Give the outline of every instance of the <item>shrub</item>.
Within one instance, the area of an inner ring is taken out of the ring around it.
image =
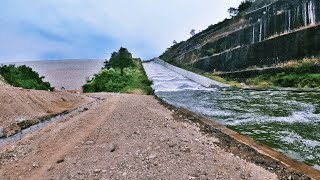
[[[124,73],[121,76],[121,71],[118,67],[118,69],[109,68],[111,69],[105,69],[101,70],[98,74],[96,74],[92,80],[87,82],[83,87],[83,92],[112,92],[129,93],[133,93],[138,90],[146,94],[151,94],[152,92],[151,86],[152,82],[148,79],[144,71],[140,60],[134,60],[134,65],[130,67],[123,70]]]
[[[302,75],[296,74],[290,74],[288,75],[284,74],[280,74],[275,78],[274,83],[275,84],[279,86],[288,87],[292,87],[305,88],[303,87],[310,88],[315,88],[320,87],[320,74],[306,74]]]
[[[4,65],[0,67],[0,74],[8,84],[9,84],[16,87],[21,87],[27,89],[48,90],[52,90],[55,88],[51,87],[50,83],[46,82],[43,81],[44,77],[42,76],[40,77],[38,73],[32,70],[32,68],[25,66],[26,65],[16,67],[15,65]]]
[[[99,74],[95,75],[94,79],[83,86],[83,91],[86,92],[118,92],[122,90],[123,88],[127,86],[128,80],[131,78],[127,75],[123,75],[122,77],[120,71],[117,71],[112,69],[110,70],[102,70]]]

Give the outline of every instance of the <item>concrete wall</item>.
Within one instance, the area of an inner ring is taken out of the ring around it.
[[[288,60],[301,59],[305,57],[316,56],[320,56],[320,26],[310,28],[306,29],[285,35],[277,37],[251,45],[247,45],[219,54],[209,57],[203,58],[197,61],[192,63],[193,67],[209,72],[214,70],[227,72],[232,71],[242,70],[252,66],[262,67],[280,63],[285,62]]]
[[[158,58],[155,58],[154,61],[155,62],[173,71],[177,72],[177,73],[182,75],[200,84],[205,87],[219,88],[230,87],[229,85],[218,82],[205,77],[194,73],[180,68],[172,65],[168,63],[167,63],[162,60]]]

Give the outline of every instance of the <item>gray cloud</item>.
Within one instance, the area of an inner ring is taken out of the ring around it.
[[[2,4],[2,10],[0,12],[0,26],[4,27],[0,36],[0,62],[9,61],[36,60],[50,58],[52,53],[57,53],[51,57],[63,58],[105,58],[113,51],[117,50],[121,46],[125,46],[136,56],[147,58],[159,55],[168,47],[172,45],[173,40],[181,41],[187,39],[189,36],[190,29],[203,30],[209,25],[221,21],[228,16],[227,11],[228,7],[233,6],[237,6],[241,0],[203,0],[199,1],[191,0],[119,0],[115,1],[107,0],[45,0],[30,0],[26,1],[12,0],[5,0]],[[29,28],[27,32],[26,26]]]

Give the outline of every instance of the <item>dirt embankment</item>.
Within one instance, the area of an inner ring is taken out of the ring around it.
[[[5,136],[9,136],[18,132],[23,128],[41,121],[41,119],[55,115],[63,112],[70,109],[77,107],[86,102],[90,101],[90,98],[83,95],[74,94],[57,92],[40,91],[32,90],[28,90],[20,88],[16,88],[1,84],[0,87],[0,137]]]
[[[197,125],[176,119],[173,112],[161,105],[154,97],[150,96],[115,94],[102,94],[94,94],[104,100],[89,107],[87,111],[78,112],[62,119],[40,130],[28,135],[20,141],[0,148],[0,179],[120,179],[255,179],[277,179],[277,175],[252,163],[248,162],[218,146],[220,139],[203,133]]]
[[[0,75],[0,86],[2,86],[6,85],[6,84],[3,77]]]

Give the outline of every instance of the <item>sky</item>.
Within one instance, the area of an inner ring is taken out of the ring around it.
[[[196,29],[196,32],[206,29],[210,25],[223,20],[228,17],[227,9],[230,7],[237,7],[242,0],[132,0],[1,0],[0,5],[0,62],[11,62],[45,60],[68,59],[107,59],[113,51],[117,51],[121,47],[125,47],[132,53],[134,57],[139,57],[143,59],[149,59],[161,55],[168,47],[172,46],[173,39],[178,42],[189,39],[191,29]]]

